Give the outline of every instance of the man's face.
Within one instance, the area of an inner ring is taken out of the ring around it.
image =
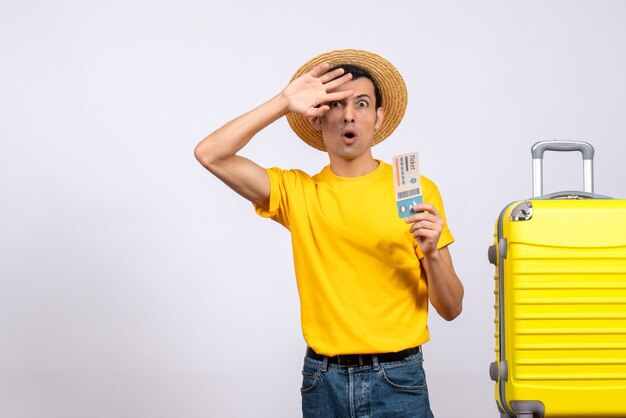
[[[341,85],[336,91],[352,90],[354,95],[342,101],[328,103],[330,110],[321,117],[317,122],[318,129],[321,129],[323,140],[329,154],[349,160],[359,157],[370,150],[372,141],[375,133],[382,123],[384,115],[383,108],[376,109],[374,87],[369,78],[361,77]]]

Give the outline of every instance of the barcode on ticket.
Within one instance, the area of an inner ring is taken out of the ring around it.
[[[420,195],[421,193],[419,188],[415,189],[414,189],[398,193],[397,195],[397,199],[403,199],[414,196]]]

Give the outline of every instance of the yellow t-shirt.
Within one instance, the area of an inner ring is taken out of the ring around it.
[[[256,212],[263,217],[270,217],[291,231],[294,264],[301,307],[302,330],[306,343],[320,354],[326,355],[395,352],[422,344],[429,339],[427,324],[428,302],[426,279],[420,266],[421,253],[407,223],[397,215],[391,165],[381,162],[376,170],[364,176],[352,178],[339,177],[327,166],[318,174],[312,177],[299,170],[268,169],[271,185],[269,211],[256,206]],[[433,204],[445,219],[444,207],[438,188],[431,180],[422,176],[421,183],[424,202]],[[446,222],[438,244],[440,248],[452,243],[453,239]]]

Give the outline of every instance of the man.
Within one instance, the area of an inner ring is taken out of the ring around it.
[[[461,313],[463,288],[455,272],[447,245],[454,241],[446,223],[442,200],[435,184],[423,176],[421,180],[424,203],[412,207],[415,214],[403,220],[396,213],[391,166],[372,157],[372,146],[387,138],[399,124],[405,112],[407,97],[404,81],[394,66],[378,55],[361,50],[338,50],[319,55],[300,68],[286,88],[267,102],[221,127],[198,144],[195,154],[200,163],[239,194],[253,203],[259,215],[272,218],[290,230],[300,303],[303,334],[308,346],[303,368],[302,407],[304,417],[432,417],[422,362],[421,345],[430,339],[426,324],[429,301],[443,318],[451,320]],[[260,130],[285,115],[296,134],[309,145],[328,153],[329,164],[313,177],[299,170],[265,169],[237,154]]]

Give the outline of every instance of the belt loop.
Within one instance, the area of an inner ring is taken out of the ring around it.
[[[374,371],[378,371],[380,368],[379,362],[378,355],[374,354],[373,356],[372,354],[372,361],[373,369]]]
[[[328,356],[323,356],[323,364],[321,370],[322,372],[326,372],[328,368],[328,364],[329,358]]]

